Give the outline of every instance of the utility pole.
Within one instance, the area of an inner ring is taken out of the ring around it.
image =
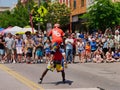
[[[40,6],[40,0],[38,0],[38,9]],[[40,21],[38,24],[38,30],[40,30]]]
[[[70,4],[70,11],[71,9],[70,18],[70,31],[68,32],[72,33],[72,0],[69,0]]]

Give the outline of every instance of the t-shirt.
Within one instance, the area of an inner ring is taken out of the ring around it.
[[[113,57],[115,58],[119,58],[119,53],[114,53]]]
[[[79,37],[80,38],[84,38],[84,34],[80,34]]]
[[[0,49],[5,49],[5,48],[4,44],[0,43]]]
[[[71,37],[70,40],[68,37],[65,41],[66,45],[66,49],[73,49],[73,45],[74,41]]]
[[[77,42],[78,48],[78,50],[84,50],[84,42]]]
[[[16,44],[16,47],[22,47],[22,44],[23,40],[21,39],[17,39],[15,40]]]
[[[73,48],[76,48],[76,44],[77,40],[76,38],[73,38],[74,42],[73,44]]]
[[[62,37],[64,36],[64,33],[61,29],[57,28],[53,28],[51,31],[50,29],[49,36],[52,35],[52,43],[58,42],[56,43],[61,44],[63,41]]]
[[[96,50],[97,48],[96,44],[97,46],[97,43],[95,42],[90,42],[91,48],[91,50]]]
[[[59,50],[55,52],[53,56],[53,60],[60,60],[61,61],[63,57],[61,52]]]
[[[39,39],[42,37],[38,36],[33,36],[33,38],[32,38],[36,45],[40,44],[39,43]]]
[[[6,46],[8,49],[12,49],[13,48],[14,40],[13,38],[9,38],[7,37],[5,38]]]
[[[3,43],[4,42],[3,37],[0,37],[0,38],[2,41],[2,43],[0,43],[0,49],[5,49],[5,47]]]
[[[90,45],[86,45],[85,48],[86,51],[89,52],[91,51],[91,49]]]

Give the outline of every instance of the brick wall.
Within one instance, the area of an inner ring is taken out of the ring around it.
[[[72,16],[75,15],[82,14],[86,12],[86,0],[84,0],[84,6],[82,8],[81,4],[81,0],[76,0],[76,8],[74,8],[74,0],[70,0],[71,2],[71,4]]]

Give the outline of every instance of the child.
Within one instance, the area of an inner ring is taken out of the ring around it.
[[[113,59],[112,57],[114,53],[113,53],[111,49],[110,48],[106,54],[106,62],[110,63],[115,61],[114,57]]]
[[[78,51],[79,59],[81,63],[85,62],[85,50],[84,46],[85,46],[83,41],[81,40],[83,39],[78,39],[77,45],[78,49]]]
[[[91,47],[89,42],[87,42],[85,46],[85,53],[86,59],[89,63],[91,60]]]
[[[101,55],[102,55],[102,49],[101,51],[99,47],[94,53],[93,62],[98,63],[104,62],[103,61],[103,59]]]
[[[51,57],[50,52],[51,44],[49,39],[47,39],[44,45],[45,52],[46,62],[47,64],[50,59],[50,55]]]
[[[115,50],[115,52],[113,56],[113,57],[117,63],[118,62],[120,61],[119,58],[119,50]]]
[[[39,43],[40,44],[36,45],[36,59],[40,59],[41,63],[42,62],[43,54],[43,47],[42,38],[39,38]]]

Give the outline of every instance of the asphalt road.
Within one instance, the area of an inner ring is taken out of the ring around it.
[[[53,72],[49,71],[45,77],[42,84],[38,84],[39,78],[46,67],[48,65],[43,63],[41,64],[0,64],[0,90],[55,90],[53,89],[64,90],[120,90],[120,62],[116,63],[103,63],[99,64],[93,63],[87,63],[83,64],[79,63],[73,64],[69,64],[67,69],[65,69],[66,75],[66,83],[64,84],[60,81],[62,80],[61,76],[61,73],[57,73],[56,71]],[[96,89],[97,87],[102,88],[100,89]],[[83,89],[86,88],[88,89]]]

